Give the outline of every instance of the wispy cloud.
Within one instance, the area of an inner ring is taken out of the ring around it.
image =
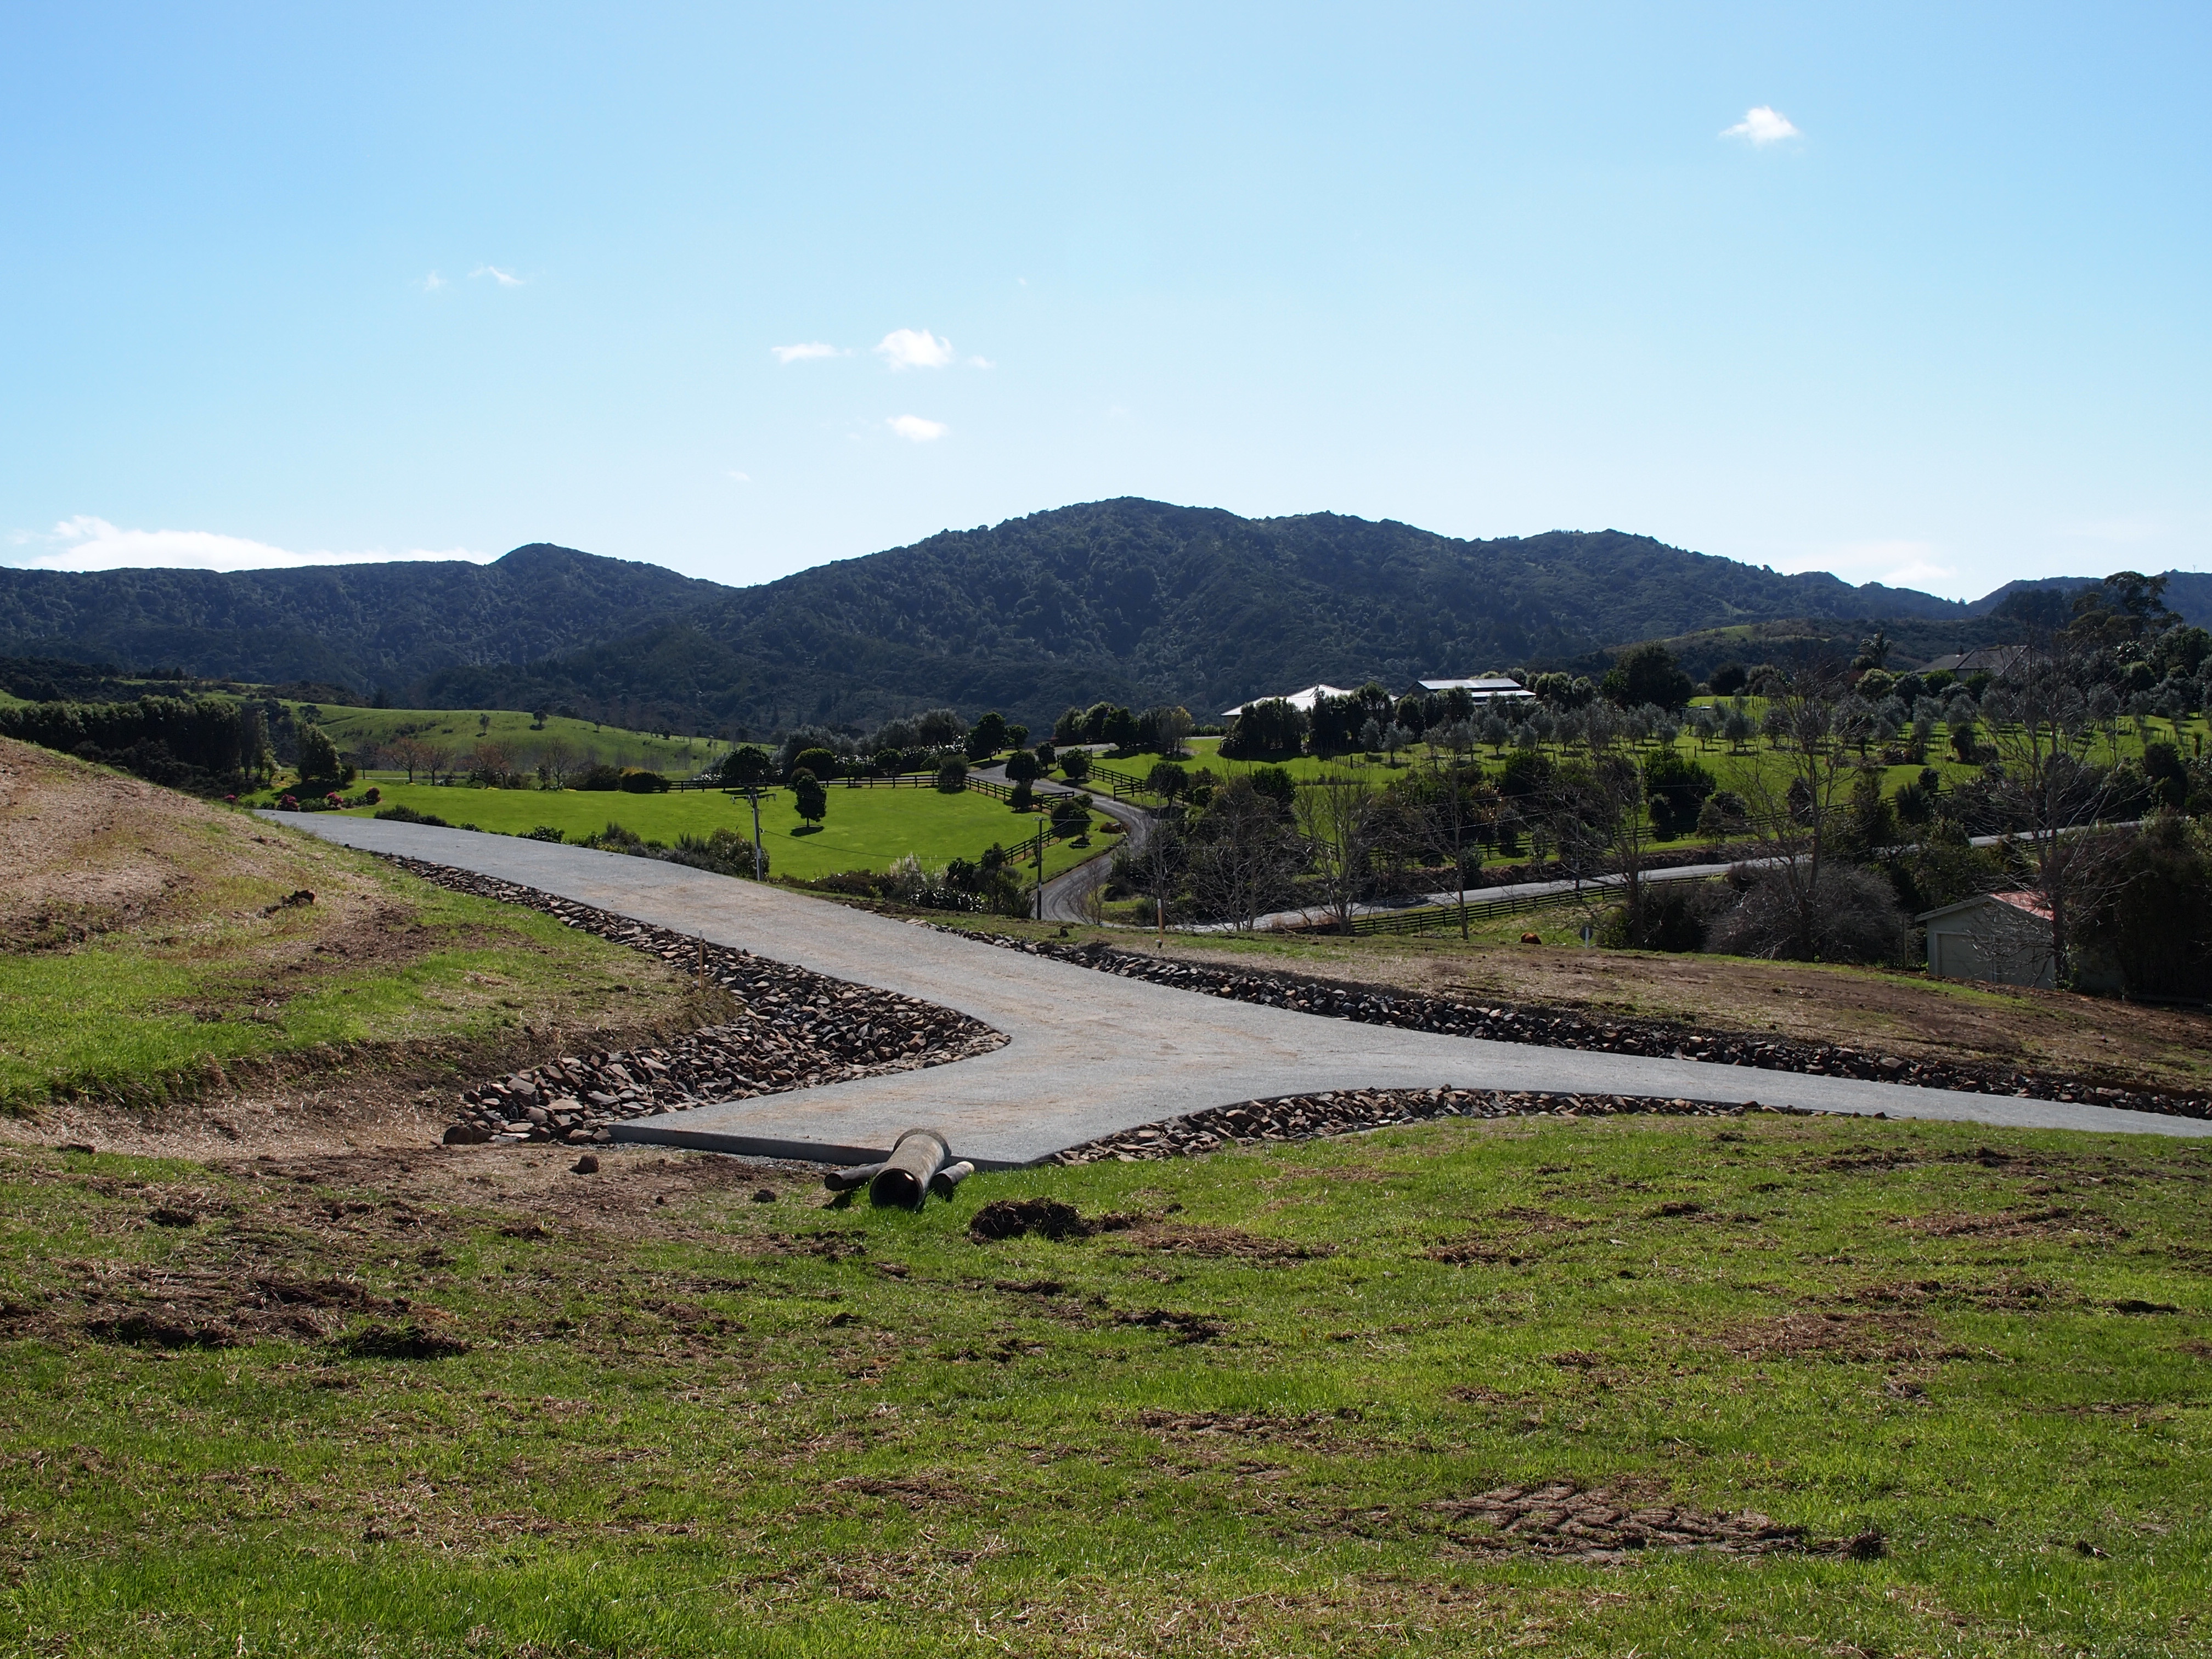
[[[749,483],[752,481],[749,474],[742,471],[732,469],[725,469],[724,475],[732,481],[742,483]]]
[[[420,280],[417,285],[426,293],[436,292],[449,286],[449,282],[434,269]]]
[[[1802,137],[1800,130],[1790,120],[1771,106],[1760,106],[1749,109],[1743,120],[1723,130],[1720,137],[1742,139],[1756,147],[1764,147],[1782,141]]]
[[[202,531],[125,530],[95,516],[77,515],[57,524],[50,533],[18,532],[9,538],[16,547],[37,549],[29,557],[7,560],[20,568],[76,572],[152,568],[221,571],[392,562],[443,561],[488,562],[495,556],[465,549],[347,551],[322,550],[300,552],[242,538]]]
[[[490,276],[499,286],[511,288],[524,285],[525,279],[511,272],[488,264],[477,266],[471,274],[472,277]]]
[[[951,342],[934,336],[927,330],[898,329],[888,333],[874,349],[894,369],[943,368],[953,360]]]
[[[968,365],[981,369],[990,369],[996,367],[992,361],[980,356],[972,356],[967,359]]]
[[[838,356],[844,354],[836,346],[817,342],[770,347],[771,353],[781,365],[796,362]]]
[[[949,434],[950,427],[945,423],[910,415],[903,415],[890,419],[888,425],[897,435],[916,443],[927,443],[940,439]]]

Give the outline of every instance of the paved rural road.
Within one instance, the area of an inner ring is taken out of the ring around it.
[[[975,1060],[639,1119],[616,1127],[616,1137],[726,1152],[857,1163],[881,1154],[902,1128],[920,1123],[943,1131],[957,1156],[999,1167],[1030,1163],[1065,1147],[1158,1120],[1244,1100],[1341,1089],[1438,1087],[1640,1095],[2069,1129],[2212,1136],[2212,1122],[2078,1105],[1975,1095],[1678,1060],[1596,1054],[1407,1031],[1205,996],[1008,950],[779,889],[643,859],[524,839],[331,815],[268,814],[273,822],[361,848],[398,854],[490,875],[854,982],[865,982],[952,1007],[1008,1034],[1006,1046]]]
[[[1580,880],[1559,879],[1495,884],[1468,889],[1465,898],[1472,906],[1504,900],[1542,898],[1579,890],[1596,902],[1625,886],[1625,878],[1618,874],[1601,874]],[[1765,868],[1784,862],[1778,856],[1726,862],[1704,863],[1647,870],[1643,878],[1647,884],[1706,880],[1727,875],[1733,868]],[[1316,908],[1267,913],[1260,916],[1255,924],[1259,932],[1333,927],[1335,918],[1332,912]],[[1427,906],[1455,906],[1461,901],[1458,892],[1444,890],[1395,905],[1363,904],[1353,907],[1355,915],[1383,915]],[[1978,848],[1999,845],[2009,837],[1991,835],[1970,837],[1970,844]],[[1239,927],[1237,923],[1206,924],[1194,932],[1231,932]]]
[[[1039,779],[1032,787],[1038,797],[1091,793],[1091,811],[1115,819],[1123,826],[1125,836],[1110,839],[1102,853],[1052,878],[1044,884],[1042,920],[1074,923],[1086,920],[1085,900],[1106,881],[1115,846],[1126,843],[1133,849],[1142,846],[1153,820],[1140,808],[1115,800],[1111,795],[1084,791],[1059,781]],[[977,769],[976,775],[995,782],[1006,783],[1003,763]]]

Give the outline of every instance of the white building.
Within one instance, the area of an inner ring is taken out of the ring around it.
[[[1418,681],[1410,694],[1442,694],[1451,690],[1465,690],[1477,703],[1504,702],[1533,699],[1534,694],[1512,678],[1505,677],[1484,677],[1473,678],[1425,679]]]
[[[2055,983],[2050,910],[2033,893],[2012,890],[1983,895],[1918,915],[1915,920],[1926,927],[1928,970],[1935,977],[1967,979],[2048,988]]]
[[[1316,702],[1322,697],[1340,697],[1352,695],[1348,690],[1316,683],[1314,686],[1275,697],[1262,697],[1224,712],[1222,719],[1236,718],[1255,702],[1284,701],[1300,712],[1310,714]]]

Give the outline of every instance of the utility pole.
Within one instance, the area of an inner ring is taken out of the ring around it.
[[[1043,921],[1044,861],[1046,835],[1046,822],[1042,817],[1038,825],[1035,852],[1035,859],[1036,872],[1036,921]]]
[[[759,811],[758,786],[757,781],[749,785],[747,793],[750,799],[754,832],[753,841],[754,848],[755,878],[757,882],[764,879],[762,866],[763,857]]]

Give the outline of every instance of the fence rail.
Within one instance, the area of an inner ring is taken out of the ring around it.
[[[1457,929],[1463,911],[1469,924],[1508,916],[1607,902],[1620,894],[1625,885],[1618,877],[1585,883],[1581,888],[1531,896],[1503,896],[1486,900],[1470,898],[1464,906],[1456,903],[1417,907],[1401,911],[1380,912],[1352,918],[1350,929],[1355,936],[1407,934]]]

